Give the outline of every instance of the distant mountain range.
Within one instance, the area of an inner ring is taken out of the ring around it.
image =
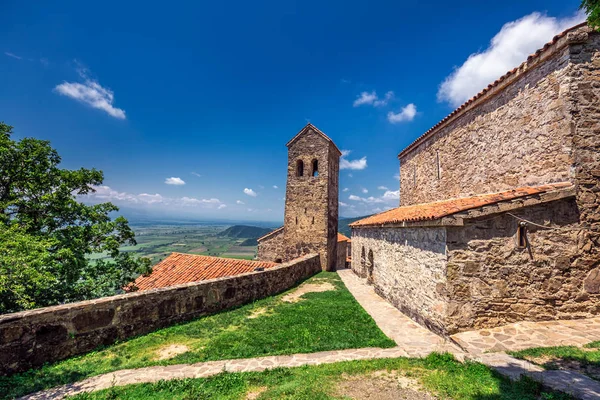
[[[351,229],[348,225],[354,222],[365,218],[369,216],[368,214],[367,216],[363,216],[351,218],[339,218],[338,223],[338,232],[350,238],[351,238]]]
[[[234,238],[256,239],[272,231],[273,229],[254,226],[242,225],[234,225],[217,234],[218,236]]]

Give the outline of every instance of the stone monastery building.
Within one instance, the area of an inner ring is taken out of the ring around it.
[[[491,327],[521,320],[543,320],[581,318],[600,314],[600,34],[581,24],[560,34],[516,68],[504,75],[436,125],[400,153],[400,207],[352,223],[352,269],[371,283],[377,292],[406,314],[434,331],[445,335],[476,328]],[[259,239],[258,259],[266,261],[285,261],[310,252],[319,252],[323,269],[335,270],[338,203],[338,176],[340,152],[330,139],[310,123],[289,142],[288,175],[284,226]]]

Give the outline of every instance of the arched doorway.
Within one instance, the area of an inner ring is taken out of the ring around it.
[[[373,281],[373,273],[374,265],[373,254],[372,250],[369,250],[368,254],[368,258],[366,263],[367,277],[367,283],[372,285]]]

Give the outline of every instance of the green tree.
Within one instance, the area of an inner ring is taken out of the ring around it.
[[[600,29],[600,0],[582,0],[580,7],[587,15],[587,20],[589,25],[597,30]]]
[[[61,158],[48,141],[26,138],[16,141],[11,139],[12,127],[0,121],[0,313],[9,312],[93,298],[117,293],[139,275],[150,273],[150,259],[136,257],[118,250],[124,243],[135,244],[134,233],[123,216],[112,220],[108,214],[119,209],[111,203],[88,205],[78,201],[77,197],[94,192],[94,186],[103,183],[103,172],[93,169],[68,170],[59,168]],[[92,262],[85,256],[104,251],[110,258]]]

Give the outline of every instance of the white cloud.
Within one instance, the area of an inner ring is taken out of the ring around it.
[[[394,124],[401,122],[412,121],[417,113],[417,108],[412,102],[405,107],[402,108],[399,113],[395,113],[391,111],[387,113],[387,118],[389,122]]]
[[[157,193],[153,194],[145,193],[135,194],[124,192],[120,192],[113,189],[108,186],[94,186],[95,191],[81,198],[94,203],[99,202],[113,202],[117,204],[136,205],[147,205],[145,206],[157,205],[163,207],[167,206],[177,208],[197,207],[206,208],[223,208],[223,204],[218,198],[200,199],[185,196],[180,198],[175,198],[165,197]]]
[[[9,52],[4,52],[5,55],[12,58],[19,60],[22,60],[22,57],[18,56],[13,53]]]
[[[354,195],[350,195],[348,198],[350,200],[369,204],[386,203],[397,202],[399,199],[399,191],[391,191],[387,190],[382,196],[378,197],[371,196],[367,197],[362,197]]]
[[[389,100],[391,100],[394,96],[394,91],[388,91],[385,95],[383,99],[380,99],[377,95],[375,91],[369,92],[371,93],[365,91],[360,94],[353,103],[353,107],[358,107],[362,105],[371,105],[377,107],[383,106],[388,104]]]
[[[106,112],[113,117],[120,119],[126,119],[125,111],[119,108],[113,107],[114,97],[114,92],[107,88],[102,87],[97,81],[90,79],[87,75],[87,70],[79,67],[78,71],[80,75],[84,80],[84,83],[76,82],[64,82],[53,89],[60,94],[69,97],[86,104],[94,108],[102,110]]]
[[[382,199],[388,201],[395,201],[399,200],[400,191],[390,191],[388,190],[383,194]]]
[[[247,195],[252,197],[256,197],[257,195],[257,193],[251,189],[250,188],[246,188],[242,191]]]
[[[202,177],[202,175],[196,172],[191,172],[191,174],[197,177]]]
[[[366,92],[362,92],[353,103],[353,106],[356,107],[363,105],[369,104],[373,104],[374,101],[378,98],[375,91],[374,91],[370,93]]]
[[[387,190],[389,189],[385,186],[378,186],[378,188],[376,189],[381,190]]]
[[[278,186],[277,185],[273,185],[273,189],[278,189]]]
[[[393,91],[389,91],[385,94],[384,99],[380,99],[376,100],[373,102],[373,106],[378,107],[387,105],[390,100],[394,97],[394,93]]]
[[[246,203],[242,202],[244,201],[238,200],[237,199],[236,204],[240,205],[244,205]]]
[[[185,185],[185,181],[178,177],[171,177],[166,179],[164,183],[170,185]]]
[[[339,201],[339,206],[343,207],[347,207],[350,206],[346,203]]]
[[[351,173],[349,173],[348,176],[349,178],[353,178],[353,174]]]
[[[400,181],[400,174],[398,173],[394,175],[394,179]]]
[[[367,158],[366,156],[359,159],[349,160],[346,157],[352,152],[349,150],[342,150],[342,156],[340,159],[340,169],[361,170],[365,169],[367,166]]]
[[[453,106],[459,106],[501,76],[527,59],[527,57],[552,39],[555,35],[576,24],[585,20],[585,14],[581,12],[572,17],[560,19],[554,18],[538,12],[534,12],[518,20],[506,23],[492,39],[488,47],[484,51],[471,54],[464,63],[450,74],[441,85],[438,92],[438,100],[448,102]]]
[[[364,188],[362,189],[362,193],[367,194],[368,193],[368,189]]]
[[[345,188],[341,191],[346,192],[350,189],[349,188]]]
[[[218,209],[222,209],[228,207],[224,204],[220,204],[217,208]]]

